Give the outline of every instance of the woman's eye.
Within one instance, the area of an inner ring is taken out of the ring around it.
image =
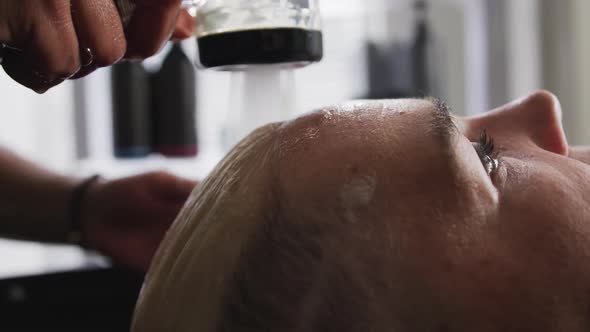
[[[484,128],[477,143],[473,143],[473,146],[478,155],[487,174],[491,176],[496,172],[499,166],[498,155],[495,151],[494,141],[492,137],[488,135],[486,130]]]

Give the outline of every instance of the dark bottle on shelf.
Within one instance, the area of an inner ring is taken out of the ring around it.
[[[151,135],[150,92],[149,75],[143,66],[140,62],[122,62],[113,66],[112,71],[112,103],[113,119],[114,153],[117,158],[140,158],[149,155],[151,151]]]
[[[152,82],[152,112],[154,136],[153,140],[156,151],[167,157],[193,157],[197,155],[198,151],[196,127],[196,74],[192,63],[183,50],[179,43],[174,43],[170,51],[166,57],[159,71],[154,74]]]

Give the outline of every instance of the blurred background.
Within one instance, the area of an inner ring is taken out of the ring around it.
[[[585,0],[438,0],[422,1],[400,0],[324,0],[320,2],[323,17],[324,59],[320,63],[295,71],[296,89],[296,112],[301,113],[326,105],[357,98],[388,98],[410,96],[437,96],[446,101],[457,114],[468,115],[481,113],[539,88],[551,89],[561,100],[564,112],[564,125],[571,144],[590,144],[590,132],[586,129],[590,118],[590,22],[587,18],[590,2]],[[122,129],[113,127],[115,105],[122,102],[112,93],[114,84],[126,84],[116,80],[112,69],[102,69],[86,79],[67,82],[43,95],[38,95],[14,83],[4,73],[0,73],[0,144],[53,170],[83,177],[97,173],[109,177],[118,177],[151,170],[166,170],[195,179],[204,178],[225,153],[224,138],[231,115],[231,73],[197,70],[194,79],[194,118],[188,115],[184,124],[194,129],[196,149],[185,154],[184,158],[172,158],[148,152],[129,158],[117,158],[116,131]],[[0,278],[19,276],[71,269],[81,265],[104,265],[106,260],[72,248],[0,240]],[[162,53],[139,66],[149,75],[160,70],[167,58],[174,57],[169,44]],[[194,60],[196,49],[194,39],[179,45],[190,62]],[[116,68],[123,72],[138,68]]]

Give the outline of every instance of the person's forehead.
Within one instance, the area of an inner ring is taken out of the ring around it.
[[[404,130],[403,122],[415,122],[420,120],[427,123],[426,119],[431,119],[436,109],[436,103],[428,99],[394,99],[390,100],[359,100],[328,106],[304,115],[291,121],[285,122],[282,126],[283,138],[306,138],[309,132],[315,130],[331,130],[340,131],[345,128],[357,132],[382,128]]]
[[[429,100],[408,99],[404,100],[369,101],[356,101],[326,108],[307,115],[284,126],[280,141],[281,156],[280,171],[286,179],[297,179],[298,183],[291,183],[297,186],[306,183],[322,184],[325,189],[334,189],[356,176],[377,176],[384,181],[413,181],[412,177],[431,175],[430,168],[443,161],[431,157],[437,150],[436,146],[437,140],[433,131],[433,121],[436,105]]]
[[[392,99],[390,100],[356,100],[330,106],[324,108],[319,112],[336,116],[342,119],[353,118],[362,118],[363,116],[378,117],[394,117],[399,115],[412,114],[415,116],[426,116],[433,111],[436,105],[431,99]]]
[[[323,160],[329,159],[337,162],[343,159],[352,159],[356,156],[367,155],[383,155],[383,149],[393,152],[411,148],[416,144],[424,144],[431,137],[436,126],[435,122],[437,111],[437,106],[433,101],[424,99],[398,99],[394,100],[362,100],[349,102],[323,108],[282,125],[279,146],[283,155],[295,153],[301,162],[313,158],[315,153]],[[305,151],[301,156],[297,151]],[[406,153],[399,151],[400,155]]]

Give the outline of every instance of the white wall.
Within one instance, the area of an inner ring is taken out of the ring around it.
[[[508,100],[513,100],[541,87],[542,79],[541,63],[542,59],[540,15],[540,2],[537,0],[506,0],[506,13],[507,32],[506,39],[508,48],[507,74]]]
[[[575,104],[571,104],[571,109],[567,109],[565,115],[572,118],[567,120],[571,130],[572,142],[576,144],[590,144],[590,43],[590,21],[587,16],[590,12],[590,1],[584,0],[576,0],[572,2],[571,13],[572,18],[570,22],[573,26],[572,58],[572,63],[575,69],[575,76],[572,77],[573,82],[572,87],[575,92],[574,101]]]
[[[39,95],[13,82],[4,72],[0,70],[0,145],[11,149],[52,169],[63,172],[72,170],[74,158],[73,125],[71,118],[73,109],[72,86],[70,82],[49,91],[43,95]]]
[[[590,2],[585,0],[564,0],[560,1],[548,0],[541,0],[542,28],[543,66],[543,86],[557,94],[561,101],[563,112],[563,122],[570,144],[590,144],[590,99],[590,38],[587,33],[590,29],[590,22],[586,17],[590,10]]]

